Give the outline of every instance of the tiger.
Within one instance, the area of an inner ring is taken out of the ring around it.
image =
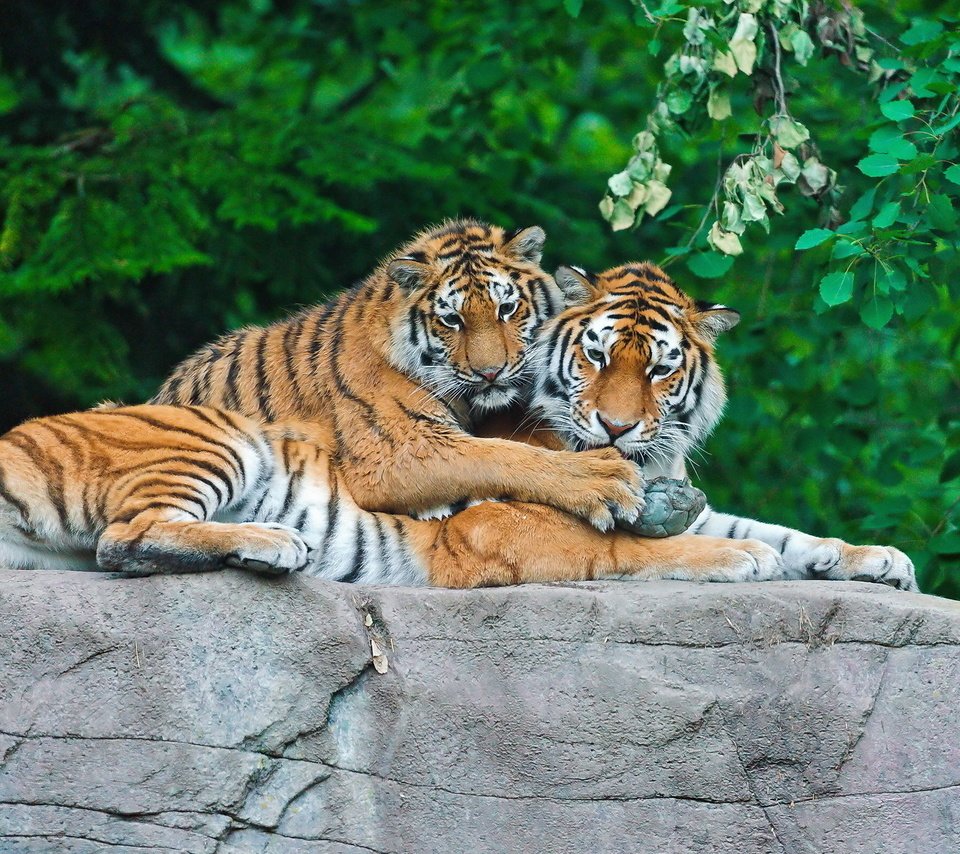
[[[103,570],[130,576],[236,569],[270,576],[297,572],[331,581],[385,585],[471,587],[634,574],[644,577],[683,576],[695,553],[681,543],[671,549],[618,530],[605,534],[578,518],[546,506],[513,502],[482,502],[448,518],[427,520],[364,510],[353,500],[337,467],[336,457],[312,424],[291,422],[264,424],[229,411],[205,406],[119,405],[31,420],[0,437],[0,565],[14,569]],[[724,580],[738,559],[749,560],[749,546],[741,545],[716,550],[699,566],[702,577],[710,563],[714,580]]]
[[[715,344],[719,336],[739,323],[740,313],[724,305],[694,300],[682,291],[660,267],[648,262],[633,262],[594,275],[571,265],[556,270],[555,279],[573,305],[545,326],[530,358],[539,365],[530,406],[554,433],[560,447],[581,451],[612,446],[641,467],[645,477],[686,477],[686,457],[701,444],[719,422],[726,400],[725,382],[715,359]],[[860,580],[881,582],[903,590],[918,591],[914,567],[908,556],[896,548],[873,545],[855,546],[833,537],[822,538],[782,526],[714,511],[708,504],[686,534],[671,539],[694,543],[698,537],[709,538],[711,550],[721,543],[748,542],[761,546],[763,569],[758,574],[746,566],[743,580],[757,578]]]
[[[565,298],[552,277],[539,268],[546,234],[538,225],[508,232],[499,227],[464,218],[427,229],[387,256],[367,278],[329,302],[264,327],[244,327],[202,348],[175,368],[150,404],[208,406],[237,413],[263,423],[308,422],[317,426],[320,443],[333,449],[339,474],[357,505],[371,511],[408,514],[426,513],[437,506],[463,507],[476,500],[502,498],[553,506],[604,530],[636,519],[643,505],[641,476],[636,466],[610,447],[578,453],[471,435],[469,431],[478,417],[520,401],[529,389],[532,367],[527,354],[540,326],[563,307]]]

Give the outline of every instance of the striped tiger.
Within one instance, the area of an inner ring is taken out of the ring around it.
[[[544,505],[484,502],[443,520],[426,520],[363,510],[353,500],[321,435],[309,424],[280,423],[267,426],[222,409],[144,405],[109,408],[31,420],[0,437],[0,566],[21,569],[109,570],[135,575],[234,568],[268,574],[300,572],[330,580],[373,584],[438,585],[458,587],[596,577],[612,574],[681,572],[693,553],[681,545],[665,553],[658,543],[618,531],[604,534],[579,519]]]
[[[577,455],[468,433],[476,416],[503,408],[522,398],[529,385],[532,365],[526,355],[539,327],[564,306],[554,279],[539,268],[545,234],[536,226],[512,232],[471,220],[457,220],[427,230],[388,256],[366,280],[330,302],[268,326],[243,328],[198,351],[175,369],[151,403],[208,406],[233,411],[262,422],[305,421],[316,424],[336,456],[337,470],[358,505],[372,511],[411,513],[488,498],[506,497],[558,507],[605,531],[618,519],[635,520],[642,505],[642,485],[637,468],[609,447]]]
[[[739,322],[739,314],[726,306],[693,301],[660,269],[651,263],[630,263],[594,276],[574,267],[560,267],[554,278],[574,305],[545,326],[534,359],[540,365],[532,406],[558,435],[565,447],[583,450],[611,446],[639,464],[646,476],[685,477],[685,459],[718,424],[726,399],[723,378],[713,355],[716,338]],[[663,543],[709,538],[711,548],[728,548],[734,542],[752,542],[763,563],[763,578],[816,578],[877,581],[906,590],[917,590],[913,563],[896,547],[854,546],[836,538],[822,538],[781,526],[716,512],[708,506],[686,534]],[[758,577],[753,567],[745,567],[744,579]]]
[[[157,572],[196,572],[228,567],[275,573],[303,570],[344,580],[380,583],[424,583],[423,567],[410,557],[408,538],[418,533],[412,519],[406,531],[395,518],[359,510],[343,488],[329,454],[311,433],[292,425],[265,426],[234,413],[209,408],[140,405],[108,408],[31,420],[0,437],[0,564],[13,568],[104,569],[139,575]]]

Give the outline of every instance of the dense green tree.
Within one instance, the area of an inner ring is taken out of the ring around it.
[[[413,230],[447,216],[473,215],[512,225],[543,224],[550,236],[547,261],[599,268],[633,258],[661,259],[691,293],[740,307],[745,323],[723,341],[722,358],[731,382],[731,408],[697,469],[715,505],[855,540],[896,542],[917,560],[924,589],[960,597],[960,319],[956,232],[959,39],[953,18],[917,3],[847,5],[753,0],[632,5],[626,0],[533,0],[529,3],[213,0],[185,4],[124,0],[8,0],[0,43],[0,389],[3,428],[29,415],[88,405],[101,397],[144,400],[180,357],[231,326],[268,319],[348,285]]]

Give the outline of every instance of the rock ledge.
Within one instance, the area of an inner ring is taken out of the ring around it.
[[[359,588],[300,578],[269,580],[235,573],[134,579],[82,574],[0,571],[0,850],[6,852],[154,852],[303,854],[548,852],[720,854],[957,851],[960,843],[960,605],[944,600],[857,583],[811,582],[722,585],[610,582],[461,591]]]

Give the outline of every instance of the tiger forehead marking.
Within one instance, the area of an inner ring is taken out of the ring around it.
[[[712,357],[715,335],[735,324],[738,314],[723,306],[698,304],[677,287],[661,269],[647,263],[625,265],[595,276],[572,268],[560,268],[555,275],[570,307],[546,327],[540,345],[544,350],[534,404],[574,448],[612,445],[640,462],[659,460],[665,465],[682,457],[717,423],[725,397],[722,378]]]
[[[612,308],[586,320],[581,340],[587,344],[594,344],[602,349],[609,356],[630,352],[643,354],[650,363],[669,357],[680,357],[685,338],[674,322],[658,322],[658,329],[652,329],[641,304],[637,302],[635,310]]]

